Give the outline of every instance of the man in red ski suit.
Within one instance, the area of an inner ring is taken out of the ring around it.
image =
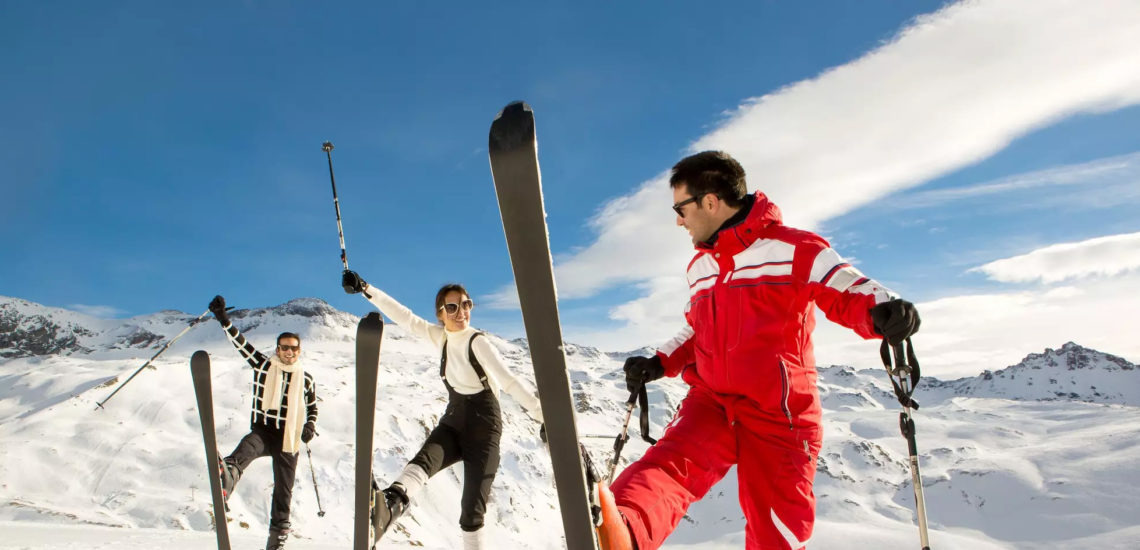
[[[811,337],[816,305],[832,320],[868,339],[884,337],[898,343],[917,331],[920,323],[916,308],[844,261],[821,236],[782,225],[779,209],[761,192],[747,194],[743,167],[726,153],[710,151],[689,156],[674,165],[671,178],[678,224],[689,231],[697,252],[686,270],[691,295],[685,311],[686,326],[653,357],[632,357],[624,365],[630,387],[665,376],[679,376],[692,387],[661,439],[612,483],[612,496],[602,492],[603,519],[625,519],[606,522],[598,529],[603,548],[658,549],[693,503],[699,499],[736,464],[740,499],[746,522],[747,549],[800,549],[812,535],[815,512],[813,481],[822,438],[821,409]]]

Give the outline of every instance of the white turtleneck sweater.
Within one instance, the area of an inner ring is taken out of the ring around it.
[[[468,353],[468,344],[477,330],[468,325],[466,329],[456,332],[448,331],[442,326],[425,320],[376,287],[365,285],[365,297],[386,316],[411,333],[428,340],[440,351],[445,344],[447,348],[447,366],[445,375],[448,383],[460,394],[471,395],[483,391],[483,386],[469,360]],[[491,390],[498,397],[500,390],[507,392],[525,409],[529,416],[539,422],[543,421],[539,400],[530,386],[517,377],[504,366],[499,353],[486,336],[471,342],[471,350],[486,373]]]

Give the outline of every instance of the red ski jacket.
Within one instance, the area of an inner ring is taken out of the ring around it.
[[[689,385],[702,386],[727,397],[742,397],[754,402],[763,420],[775,429],[819,427],[821,411],[811,334],[815,325],[814,308],[817,304],[827,317],[867,339],[880,338],[873,328],[870,310],[874,305],[898,296],[844,261],[824,239],[812,233],[783,226],[779,210],[762,192],[756,192],[749,212],[740,224],[720,229],[712,245],[700,242],[686,272],[691,296],[685,312],[687,324],[676,337],[658,350],[667,376],[681,376]]]

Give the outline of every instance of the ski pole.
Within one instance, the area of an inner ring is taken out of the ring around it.
[[[331,152],[334,147],[331,142],[325,141],[322,147],[327,154],[330,174],[330,179],[332,190],[337,222],[339,241],[341,252],[340,256],[342,261],[343,268],[346,272],[348,268],[346,254],[346,248],[343,234],[343,230],[338,198],[335,183],[335,178],[331,156]],[[352,286],[344,286],[345,292],[352,292]],[[373,297],[366,291],[361,294],[370,299]]]
[[[162,348],[132,374],[101,402],[97,402],[96,410],[103,408],[103,405],[144,369],[149,366],[154,360],[168,349],[173,344],[190,330],[194,326],[211,313],[207,310],[189,323],[190,324],[177,335],[166,343]]]
[[[899,420],[900,429],[908,444],[909,462],[916,503],[916,512],[919,530],[920,542],[922,550],[930,550],[927,520],[924,499],[923,487],[919,468],[917,447],[915,435],[915,426],[910,409],[917,409],[919,404],[910,398],[920,378],[919,365],[911,342],[908,337],[903,343],[889,344],[885,338],[881,344],[880,353],[899,402],[903,407]],[[894,365],[892,367],[891,356],[887,350],[888,344],[893,352]]]
[[[321,505],[315,472],[312,461],[311,450],[308,444],[306,444],[306,450],[310,467],[314,489],[318,506],[318,517],[324,517],[325,513]]]
[[[336,216],[341,253],[340,255],[344,269],[347,270],[348,266],[346,256],[346,250],[342,225],[341,216],[335,183],[335,178],[331,156],[331,152],[334,147],[331,142],[327,141],[323,143],[323,151],[327,153],[333,197]]]
[[[634,408],[640,404],[642,411],[640,419],[642,438],[651,444],[655,444],[656,440],[648,436],[648,398],[645,383],[641,382],[632,390],[629,399],[625,402],[626,412],[622,427],[614,442],[614,452],[605,480],[607,485],[613,480],[622,450],[629,439],[628,428]]]

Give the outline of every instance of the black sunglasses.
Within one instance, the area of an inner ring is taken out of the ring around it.
[[[461,306],[464,311],[470,311],[473,307],[473,301],[470,299],[466,299],[458,303],[446,303],[438,309],[444,310],[448,315],[455,315],[459,310]]]
[[[298,345],[294,346],[289,345],[279,344],[278,343],[277,348],[282,351],[288,351],[299,352],[302,346]]]
[[[689,203],[693,203],[701,199],[705,195],[710,193],[701,193],[685,200],[672,205],[672,208],[680,218],[685,218],[685,215],[683,211],[683,207]]]

